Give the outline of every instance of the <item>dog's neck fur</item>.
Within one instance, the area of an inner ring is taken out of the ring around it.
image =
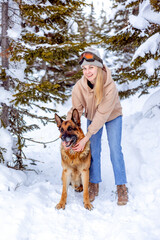
[[[80,156],[80,158],[84,158],[85,157],[89,154],[90,150],[90,142],[88,141],[85,146],[83,151],[82,152],[78,152],[73,150],[72,147],[66,148],[65,148],[62,143],[61,147],[67,152],[67,151],[72,155],[73,155],[77,154],[75,155],[79,154]]]

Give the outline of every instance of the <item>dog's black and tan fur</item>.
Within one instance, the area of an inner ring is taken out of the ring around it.
[[[55,119],[58,127],[60,131],[60,137],[62,141],[61,146],[61,161],[63,169],[62,176],[63,188],[61,197],[60,201],[56,206],[57,209],[65,209],[65,207],[67,199],[67,190],[69,185],[71,184],[73,188],[77,191],[79,191],[83,190],[83,197],[84,207],[87,209],[91,210],[93,207],[89,199],[88,185],[89,183],[89,170],[91,158],[90,148],[90,144],[88,140],[87,144],[82,152],[77,152],[72,149],[72,147],[84,137],[84,134],[81,128],[79,114],[76,108],[73,111],[71,120],[65,121],[63,121],[56,113],[55,115]]]

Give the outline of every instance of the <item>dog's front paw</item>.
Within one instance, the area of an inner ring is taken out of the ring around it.
[[[89,210],[91,210],[89,211],[93,210],[94,207],[93,206],[91,203],[84,203],[84,207]]]
[[[66,204],[62,202],[60,202],[56,205],[56,209],[58,209],[58,210],[62,208],[64,211],[65,207]]]

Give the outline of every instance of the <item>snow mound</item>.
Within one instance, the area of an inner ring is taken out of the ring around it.
[[[157,91],[151,95],[145,103],[142,110],[143,114],[144,117],[149,118],[158,117],[159,119],[160,115],[160,90]]]
[[[7,162],[12,160],[12,138],[10,134],[7,129],[1,128],[0,129],[0,147],[6,149],[6,152],[3,152],[3,154],[4,158]]]
[[[2,87],[0,87],[0,103],[6,103],[4,104],[10,105],[10,101],[14,99],[13,98],[11,92],[6,90]]]
[[[0,165],[0,192],[3,191],[14,191],[21,185],[26,181],[26,176],[24,172],[19,171],[7,168],[6,166]]]

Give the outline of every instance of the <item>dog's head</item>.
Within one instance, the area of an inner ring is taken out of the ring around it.
[[[63,121],[56,113],[55,115],[55,119],[60,132],[60,137],[63,142],[65,146],[65,147],[69,148],[75,145],[78,140],[82,134],[82,131],[80,127],[80,119],[79,114],[77,110],[78,109],[74,109],[72,113],[72,117],[71,120]]]

